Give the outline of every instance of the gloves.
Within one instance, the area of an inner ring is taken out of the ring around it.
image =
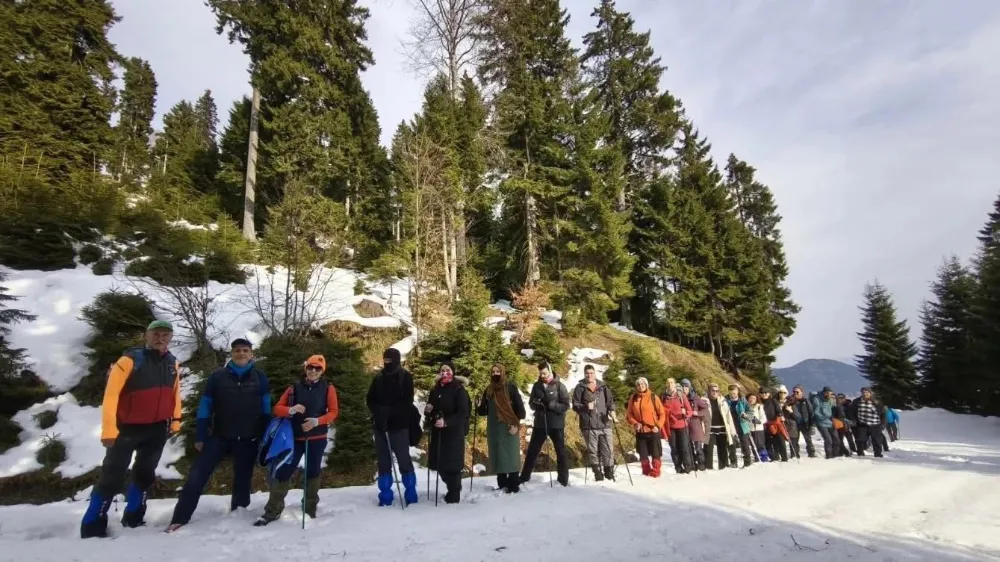
[[[536,399],[530,399],[529,404],[533,409],[544,410],[545,407],[541,401],[542,400]]]

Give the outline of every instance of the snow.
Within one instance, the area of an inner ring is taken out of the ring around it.
[[[77,538],[84,501],[68,501],[39,506],[20,505],[0,508],[0,551],[12,560],[65,561],[68,552],[75,561],[105,561],[109,555],[144,561],[310,561],[326,557],[359,561],[404,560],[414,562],[460,559],[546,561],[658,559],[763,562],[778,560],[841,561],[933,560],[962,561],[1000,559],[1000,537],[993,522],[1000,507],[1000,490],[995,484],[1000,468],[1000,421],[930,410],[902,413],[900,428],[904,440],[895,442],[885,458],[813,459],[680,476],[669,470],[658,481],[641,476],[637,465],[630,465],[634,487],[620,466],[618,482],[584,483],[583,469],[572,471],[569,488],[549,487],[547,474],[539,471],[518,496],[496,496],[492,476],[476,477],[471,491],[466,477],[462,504],[436,507],[427,499],[425,474],[418,475],[420,503],[405,509],[375,507],[375,486],[320,491],[319,518],[307,521],[305,533],[300,528],[300,492],[289,492],[284,518],[261,530],[250,526],[266,500],[266,493],[255,494],[249,512],[228,514],[228,497],[204,496],[190,525],[170,536],[160,532],[168,523],[175,500],[150,500],[146,528],[123,530],[111,512],[114,543]],[[964,464],[946,459],[964,457]]]
[[[78,477],[100,466],[104,458],[105,450],[100,441],[101,415],[99,408],[81,406],[71,394],[66,393],[49,399],[16,414],[12,419],[22,427],[21,444],[9,450],[0,457],[0,477],[6,477],[33,471],[42,467],[35,458],[37,452],[44,444],[47,437],[57,438],[65,444],[67,459],[54,470],[65,478]],[[160,460],[157,473],[161,478],[178,479],[182,476],[171,466],[183,456],[183,445],[178,437],[169,441]],[[36,415],[47,411],[57,411],[57,419],[55,426],[42,430],[36,420]]]
[[[609,326],[617,330],[637,337],[646,338],[650,338],[650,336],[634,330],[625,326],[623,326],[619,323],[610,323]]]

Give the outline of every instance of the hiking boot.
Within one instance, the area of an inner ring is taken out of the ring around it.
[[[612,464],[612,466],[605,466],[603,470],[604,470],[604,477],[608,480],[615,481],[615,468]]]
[[[253,525],[256,527],[260,527],[265,526],[272,522],[277,520],[279,517],[272,517],[266,514],[264,514],[254,521]]]
[[[377,477],[377,485],[379,490],[378,497],[379,507],[392,506],[394,497],[393,490],[393,474],[384,474]]]
[[[271,521],[276,520],[280,517],[285,507],[285,499],[290,487],[290,481],[281,482],[275,481],[270,484],[269,498],[264,508],[264,515],[258,521],[265,518]]]
[[[146,510],[146,505],[147,493],[134,483],[129,486],[126,495],[126,506],[124,510],[121,522],[123,527],[128,528],[137,528],[145,525],[144,517]]]
[[[103,538],[107,537],[107,526],[108,522],[107,513],[111,505],[111,499],[103,497],[95,490],[91,495],[89,504],[81,523],[81,538]]]
[[[305,513],[311,518],[316,518],[319,497],[320,477],[308,478],[306,484],[304,508]]]
[[[416,472],[410,472],[406,473],[402,473],[401,478],[404,489],[403,492],[405,505],[409,506],[418,502],[419,495],[417,489],[416,476]]]
[[[604,480],[605,477],[601,467],[598,465],[592,465],[592,469],[595,476],[595,481],[599,482]]]

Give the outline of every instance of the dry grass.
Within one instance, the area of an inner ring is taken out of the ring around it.
[[[384,350],[409,335],[408,329],[404,327],[390,328],[376,328],[368,327],[352,322],[337,320],[326,325],[322,328],[332,339],[353,343],[362,350],[364,363],[371,368],[382,367],[382,357]]]

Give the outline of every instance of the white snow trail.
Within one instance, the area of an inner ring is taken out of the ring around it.
[[[160,532],[169,521],[174,500],[152,500],[145,529],[122,531],[112,511],[113,540],[80,540],[78,523],[85,506],[84,501],[0,508],[0,561],[94,561],[120,557],[132,561],[208,562],[302,561],[326,560],[427,562],[443,560],[506,561],[656,560],[769,562],[780,560],[837,561],[937,560],[942,561],[1000,560],[1000,489],[996,484],[1000,469],[1000,421],[932,410],[903,413],[901,429],[905,440],[894,442],[886,458],[810,459],[682,476],[669,471],[657,481],[640,476],[638,465],[631,465],[635,486],[631,486],[621,466],[617,483],[583,484],[583,471],[574,471],[569,489],[550,489],[546,472],[536,472],[533,481],[517,497],[492,494],[493,477],[476,478],[473,492],[466,491],[461,505],[435,507],[426,500],[423,472],[418,475],[422,502],[405,510],[375,507],[375,487],[322,491],[319,517],[300,529],[299,493],[289,493],[285,518],[262,529],[249,525],[267,497],[257,493],[249,514],[227,515],[228,497],[204,497],[190,525],[172,536]]]

